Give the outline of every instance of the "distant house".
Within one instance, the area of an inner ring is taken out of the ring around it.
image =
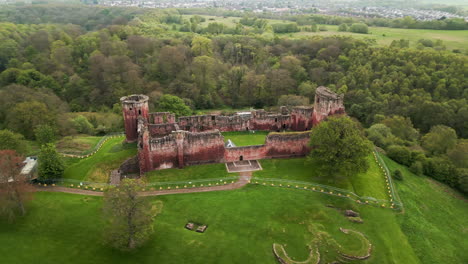
[[[30,180],[37,179],[38,175],[37,169],[38,165],[37,157],[27,157],[23,162],[24,165],[20,173],[21,175],[26,176],[26,178]]]

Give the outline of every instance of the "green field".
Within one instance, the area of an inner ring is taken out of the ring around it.
[[[85,152],[90,151],[95,147],[102,138],[102,137],[97,136],[81,135],[76,136],[71,136],[65,137],[60,140],[56,142],[57,150],[58,152],[63,153],[74,154],[79,155]]]
[[[380,199],[387,199],[385,188],[385,184],[384,175],[372,156],[369,156],[368,159],[370,167],[366,173],[361,173],[349,179],[338,176],[338,181],[321,175],[311,163],[305,158],[277,159],[260,160],[263,170],[254,172],[252,176],[260,178],[275,178],[316,183],[333,186],[351,191],[360,196],[368,196]]]
[[[311,32],[301,32],[289,34],[277,34],[280,36],[282,35],[290,37],[304,38],[312,36],[332,36],[337,35],[350,36],[362,39],[368,38],[376,40],[377,44],[382,45],[389,45],[393,40],[406,39],[410,41],[410,46],[415,47],[419,39],[430,39],[434,40],[439,39],[443,41],[448,50],[457,49],[466,50],[466,43],[468,43],[468,31],[464,30],[437,30],[415,29],[390,28],[386,27],[369,27],[369,34],[360,34],[348,32],[338,32],[338,25],[325,25],[319,24],[318,27],[323,26],[327,27],[327,31]],[[205,27],[210,23],[215,22],[222,23],[230,27],[235,27],[236,23],[241,19],[238,17],[229,17],[207,16],[202,16],[206,18],[205,22],[201,23],[201,27]],[[281,20],[267,19],[270,24],[277,23],[291,23],[291,21]],[[189,19],[193,15],[184,15],[184,19]]]
[[[369,27],[369,34],[362,34],[347,32],[338,32],[338,26],[334,25],[325,25],[329,31],[315,32],[298,32],[291,35],[295,37],[302,37],[318,35],[323,36],[331,36],[336,35],[351,36],[355,38],[365,39],[366,38],[375,39],[378,45],[390,45],[393,40],[406,39],[410,41],[410,47],[416,47],[418,39],[430,39],[434,40],[439,39],[445,44],[448,50],[457,49],[465,50],[468,42],[468,31],[464,30],[437,30],[415,29],[390,28],[384,27]]]
[[[65,158],[67,164],[63,178],[95,182],[107,182],[111,170],[116,169],[120,166],[120,164],[137,153],[137,149],[135,144],[129,144],[123,143],[124,137],[120,137],[112,138],[102,145],[101,149],[95,154],[87,158],[82,159],[74,158]]]
[[[147,181],[152,183],[159,182],[188,181],[192,180],[209,179],[229,177],[233,176],[233,174],[228,174],[224,163],[218,163],[216,164],[210,164],[200,165],[188,166],[183,169],[176,169],[178,168],[159,170],[151,171],[145,174]]]
[[[267,136],[269,132],[267,131],[256,131],[252,133],[254,131],[237,131],[233,132],[222,132],[222,136],[223,135],[226,143],[229,138],[236,146],[239,146],[260,145],[265,144],[265,142],[266,136]]]
[[[207,193],[172,195],[150,198],[164,202],[162,213],[156,218],[154,237],[148,244],[132,253],[122,253],[108,248],[101,243],[103,220],[100,216],[101,198],[59,193],[37,193],[26,217],[14,224],[0,223],[0,252],[3,263],[243,263],[276,263],[271,251],[272,243],[284,244],[289,255],[298,260],[304,260],[308,254],[306,245],[315,235],[308,230],[311,226],[328,234],[346,249],[354,249],[356,241],[340,232],[339,227],[347,228],[359,231],[366,235],[373,247],[371,258],[361,263],[462,263],[468,258],[466,221],[468,214],[466,203],[452,190],[444,186],[440,187],[425,177],[419,177],[409,173],[406,169],[389,161],[390,167],[402,169],[404,176],[404,181],[396,183],[405,207],[404,213],[398,213],[391,210],[356,204],[349,200],[309,191],[252,185],[237,190]],[[338,209],[353,209],[359,211],[363,220],[363,224],[352,223],[342,216]],[[208,224],[207,232],[203,234],[185,230],[183,227],[188,220]],[[322,254],[324,261],[331,262],[336,259],[336,251],[329,249],[329,253]],[[331,208],[324,205],[332,205],[338,208]]]

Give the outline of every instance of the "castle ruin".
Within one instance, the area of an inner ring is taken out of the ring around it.
[[[315,98],[314,107],[295,107],[289,112],[285,107],[281,107],[280,113],[272,113],[261,110],[255,110],[250,112],[227,116],[213,114],[181,117],[176,120],[175,115],[168,112],[149,113],[148,104],[148,95],[133,95],[121,98],[127,142],[137,142],[138,148],[138,154],[137,159],[129,162],[138,166],[140,175],[153,170],[208,163],[215,163],[230,162],[242,160],[254,160],[270,158],[281,158],[305,156],[311,151],[308,144],[310,136],[310,129],[330,115],[344,114],[343,96],[336,94],[322,86],[317,88]],[[226,147],[221,132],[232,131],[249,131],[252,130],[273,131],[266,136],[265,144],[239,147]],[[281,131],[294,131],[292,132],[279,132]]]

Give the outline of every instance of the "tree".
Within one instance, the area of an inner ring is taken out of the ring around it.
[[[297,106],[304,106],[309,105],[309,99],[305,97],[296,95],[282,95],[278,100],[278,106],[286,106],[291,109],[292,107]]]
[[[312,149],[308,159],[315,163],[323,173],[329,176],[334,176],[338,177],[342,175],[349,177],[359,172],[363,172],[367,170],[369,166],[367,160],[368,155],[371,153],[371,144],[364,136],[357,122],[352,120],[346,116],[341,116],[337,117],[331,117],[312,129],[310,145]]]
[[[449,158],[454,164],[456,166],[459,168],[468,168],[468,140],[464,139],[463,139],[452,149],[447,153]]]
[[[190,115],[192,112],[190,108],[185,104],[184,100],[176,96],[168,94],[167,94],[160,96],[156,104],[156,111],[161,112],[168,112],[175,113],[177,117]]]
[[[56,150],[55,145],[51,143],[47,143],[41,147],[41,149],[38,160],[38,171],[40,180],[51,180],[60,178],[63,174],[64,170],[64,166],[62,160],[60,156]]]
[[[55,115],[49,110],[45,104],[40,102],[34,101],[25,102],[19,103],[13,107],[7,118],[7,124],[9,128],[24,135],[27,139],[33,139],[34,135],[34,129],[38,126],[44,124],[52,124],[55,120]]]
[[[144,187],[143,180],[125,179],[121,181],[120,185],[109,189],[104,194],[104,201],[103,208],[104,216],[108,224],[104,237],[107,244],[121,250],[131,250],[141,245],[148,240],[153,232],[153,220],[156,214],[158,208],[152,205],[148,199],[144,197],[138,196],[138,191]]]
[[[387,153],[388,157],[403,165],[410,166],[412,160],[411,155],[411,151],[406,147],[404,146],[392,145],[387,148]]]
[[[0,153],[0,215],[6,217],[9,221],[13,221],[18,215],[24,216],[26,213],[25,203],[32,198],[33,189],[27,181],[25,177],[20,174],[23,158],[13,150],[1,150]]]
[[[91,134],[93,133],[94,128],[92,124],[90,123],[86,117],[82,115],[78,115],[78,116],[72,119],[72,124],[73,122],[74,127],[78,133]]]
[[[338,30],[338,31],[342,32],[346,32],[348,29],[348,27],[346,23],[343,23],[339,25]]]
[[[401,116],[393,116],[383,120],[382,123],[391,129],[392,134],[401,139],[404,140],[412,142],[416,141],[418,139],[419,135],[418,131],[414,128],[410,118],[406,118]]]
[[[422,145],[429,153],[433,155],[446,154],[448,150],[452,149],[457,143],[457,136],[455,130],[449,127],[442,125],[438,125],[431,128],[430,132],[425,135],[422,139]]]
[[[350,32],[356,33],[367,34],[368,32],[368,26],[366,24],[362,23],[353,23],[349,29]]]
[[[15,133],[9,130],[0,130],[0,150],[14,150],[19,153],[25,153],[27,148],[27,146],[24,140],[24,137],[20,134]]]
[[[371,127],[367,129],[368,138],[376,145],[384,148],[392,144],[396,141],[396,137],[394,136],[389,128],[383,124],[375,124],[371,126]]]
[[[212,41],[209,39],[205,37],[199,36],[198,35],[193,38],[192,43],[192,51],[195,57],[196,56],[210,56],[213,54],[212,45]]]
[[[35,137],[37,142],[41,145],[43,145],[47,143],[51,143],[55,141],[56,137],[56,132],[54,128],[48,125],[39,125],[35,130]]]

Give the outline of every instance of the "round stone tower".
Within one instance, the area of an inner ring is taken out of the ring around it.
[[[133,142],[137,141],[138,137],[138,119],[141,117],[148,121],[149,111],[148,103],[149,97],[145,95],[131,95],[129,96],[123,97],[120,99],[122,106],[124,121],[126,137],[126,142]]]

